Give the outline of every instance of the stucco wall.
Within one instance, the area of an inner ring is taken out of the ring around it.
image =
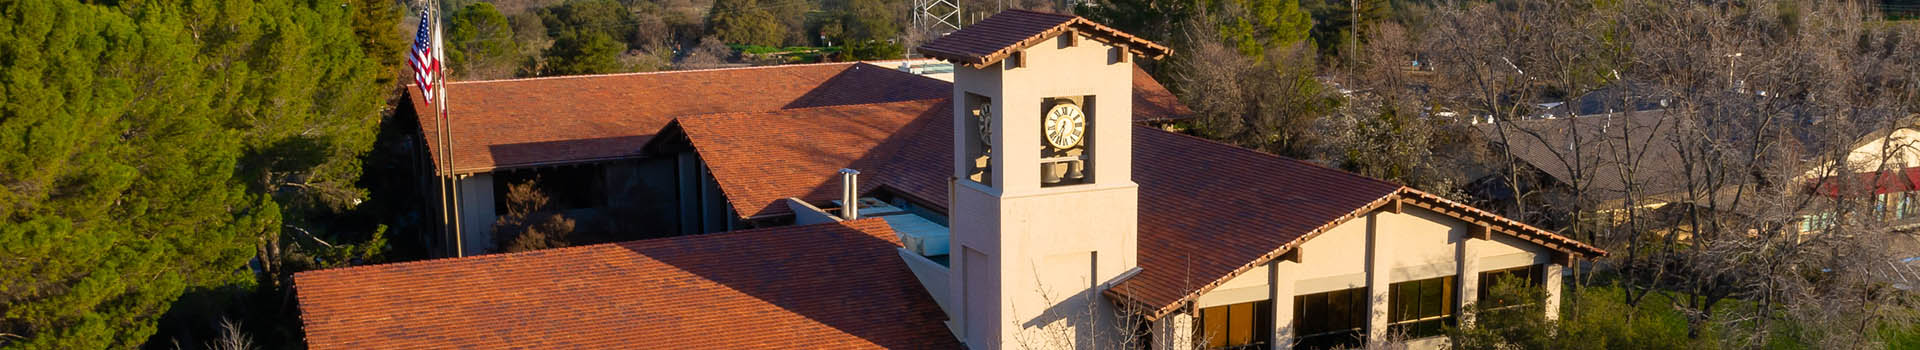
[[[1067,47],[1063,38],[1045,41],[1025,50],[1025,66],[1013,68],[1001,64],[983,69],[960,67],[956,70],[955,101],[965,101],[967,93],[992,98],[993,152],[991,186],[963,180],[954,187],[951,229],[957,260],[951,276],[965,339],[974,350],[1041,346],[1100,347],[1114,327],[1110,304],[1097,295],[1095,285],[1107,282],[1136,265],[1137,186],[1131,180],[1132,63],[1116,61],[1113,48],[1083,35],[1077,46]],[[1081,106],[1090,117],[1086,144],[1091,154],[1088,173],[1093,183],[1042,188],[1040,173],[1043,104],[1048,98],[1094,96]],[[955,177],[966,178],[967,147],[973,138],[955,137]],[[955,103],[955,115],[970,115],[963,104]],[[955,118],[955,130],[966,130],[966,119]]]
[[[1196,304],[1200,308],[1273,299],[1274,338],[1277,344],[1291,344],[1294,296],[1375,285],[1373,329],[1385,329],[1388,284],[1456,275],[1457,310],[1477,297],[1478,272],[1538,264],[1548,265],[1549,275],[1546,284],[1551,296],[1549,304],[1550,314],[1557,314],[1560,267],[1550,264],[1556,251],[1498,233],[1491,241],[1467,238],[1480,227],[1440,213],[1408,206],[1403,213],[1379,211],[1342,224],[1304,243],[1300,249],[1301,262],[1277,261],[1251,269],[1198,298]],[[1436,338],[1408,342],[1416,349],[1441,348],[1445,343]],[[1183,349],[1177,344],[1162,342],[1163,349]],[[1368,263],[1379,258],[1377,268]]]
[[[1884,138],[1863,140],[1860,145],[1847,154],[1847,172],[1862,172],[1880,169],[1884,159],[1888,169],[1898,170],[1908,167],[1920,166],[1920,130],[1901,128],[1890,133]],[[1809,170],[1800,176],[1799,180],[1810,180],[1829,174],[1832,163]]]

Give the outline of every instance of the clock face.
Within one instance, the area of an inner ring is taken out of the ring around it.
[[[1044,117],[1044,132],[1045,140],[1052,146],[1059,149],[1065,149],[1078,146],[1083,140],[1086,122],[1085,115],[1078,106],[1071,103],[1063,102],[1052,107]]]

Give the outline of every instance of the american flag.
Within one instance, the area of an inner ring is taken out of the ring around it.
[[[436,75],[441,74],[441,68],[440,61],[435,53],[438,34],[434,33],[430,24],[431,17],[427,11],[421,11],[421,21],[416,39],[409,58],[409,62],[415,73],[416,83],[420,86],[427,105],[431,106],[434,102],[435,94],[435,88],[434,84]]]

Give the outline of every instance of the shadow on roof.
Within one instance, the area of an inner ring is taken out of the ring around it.
[[[950,97],[951,85],[942,81],[871,64],[852,65],[814,87],[784,106],[788,109],[853,104],[893,102]]]
[[[819,230],[801,229],[778,233],[783,237],[754,237],[740,232],[715,234],[739,239],[681,239],[639,244],[620,244],[623,248],[776,306],[799,316],[886,348],[958,348],[942,322],[947,319],[900,259],[897,244],[860,230],[841,229],[835,224],[821,224]],[[777,315],[712,315],[708,317],[768,316],[772,319],[741,319],[742,324],[770,322],[770,326],[794,320],[779,320]],[[844,223],[850,225],[874,224],[884,228],[883,221]],[[753,257],[749,259],[714,259],[725,257]]]
[[[577,162],[598,159],[611,159],[640,156],[639,149],[654,135],[650,134],[640,135],[575,139],[552,141],[486,145],[487,150],[497,167],[533,166],[551,162],[557,159],[563,159],[567,162]],[[606,150],[626,150],[619,152],[610,153]]]

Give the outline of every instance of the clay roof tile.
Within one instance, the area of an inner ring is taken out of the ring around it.
[[[900,258],[896,235],[881,219],[772,228],[513,253],[309,271],[294,276],[308,346],[314,349],[447,349],[712,348],[957,349],[961,346],[944,325],[944,314]]]

